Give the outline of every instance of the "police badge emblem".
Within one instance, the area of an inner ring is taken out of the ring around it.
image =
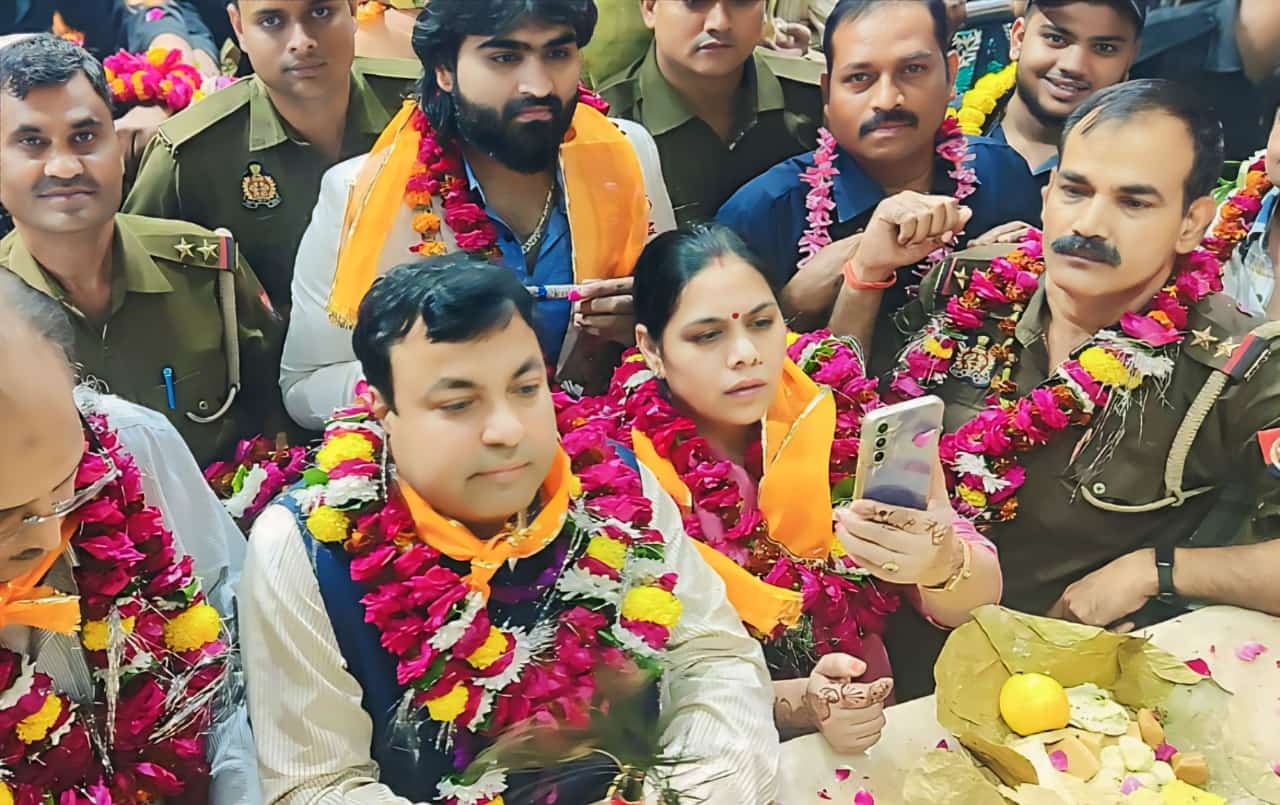
[[[962,347],[953,362],[949,372],[954,376],[979,388],[988,388],[991,384],[996,361],[990,337],[982,334],[977,338],[975,343]]]
[[[247,165],[247,170],[242,179],[242,205],[248,209],[268,208],[272,209],[278,206],[282,201],[276,181],[272,176],[264,171],[262,165],[257,162],[252,162]]]

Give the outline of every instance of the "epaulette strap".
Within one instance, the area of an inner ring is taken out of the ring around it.
[[[422,73],[422,65],[417,60],[385,57],[376,57],[362,56],[356,58],[353,63],[354,70],[364,78],[376,77],[411,80],[419,78]]]
[[[161,141],[171,152],[200,134],[214,124],[230,116],[248,104],[252,91],[252,77],[244,77],[219,91],[209,95],[161,124],[157,131],[157,135]]]

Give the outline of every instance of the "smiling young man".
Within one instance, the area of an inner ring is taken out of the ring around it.
[[[601,81],[599,88],[615,114],[643,124],[656,140],[678,224],[697,223],[711,218],[732,193],[776,163],[814,147],[822,120],[819,65],[807,59],[777,56],[771,50],[757,47],[764,30],[767,10],[765,0],[639,0],[643,19],[655,38],[644,57],[619,75]]]
[[[479,752],[532,722],[565,729],[596,721],[624,696],[646,702],[627,725],[633,736],[657,736],[665,756],[680,759],[668,784],[690,800],[717,803],[772,802],[779,749],[764,658],[728,603],[722,583],[683,533],[679,512],[652,476],[602,438],[558,441],[554,408],[535,326],[534,301],[511,270],[460,253],[390,269],[363,298],[352,340],[370,390],[358,402],[335,413],[314,462],[327,477],[278,500],[257,519],[251,536],[241,607],[249,699],[266,799],[272,803],[351,802],[397,805],[433,801],[602,802],[619,770],[604,753],[581,764],[582,745],[604,749],[598,727],[580,742],[550,733],[539,769],[517,771]],[[647,792],[663,779],[650,773]]]
[[[580,97],[581,49],[591,38],[597,17],[594,0],[431,0],[417,20],[413,43],[425,70],[416,104],[407,105],[387,128],[371,155],[343,162],[327,173],[313,220],[299,248],[293,292],[294,308],[282,362],[281,383],[289,413],[303,427],[318,428],[332,409],[348,400],[361,374],[349,341],[360,299],[378,275],[415,254],[427,256],[461,251],[488,256],[534,287],[577,285],[574,302],[564,287],[539,301],[538,333],[549,365],[561,365],[560,377],[579,382],[606,381],[622,345],[634,339],[630,271],[650,235],[675,227],[654,141],[639,123],[611,120]]]
[[[909,298],[915,264],[946,243],[967,243],[968,237],[1039,211],[1039,193],[1024,163],[1008,146],[980,138],[949,137],[948,155],[964,157],[963,168],[941,155],[938,142],[952,88],[956,57],[949,49],[945,10],[940,0],[841,0],[832,11],[823,37],[828,73],[822,78],[827,126],[836,141],[828,156],[836,174],[824,183],[810,177],[817,156],[808,154],[782,162],[738,191],[716,215],[768,261],[783,287],[783,310],[807,329],[826,325],[841,292],[844,265],[856,259],[853,279],[862,286],[847,300],[832,326],[867,342]],[[821,230],[828,242],[801,270],[802,242],[822,243]],[[815,184],[822,185],[829,207],[810,199]]]
[[[152,141],[123,209],[127,213],[189,221],[209,228],[226,227],[232,231],[275,307],[287,315],[295,254],[318,197],[322,174],[339,161],[367,152],[400,105],[402,97],[420,73],[418,64],[401,59],[355,59],[356,0],[233,0],[225,7],[240,46],[251,62],[255,73],[167,120]]]
[[[924,281],[920,298],[897,318],[910,365],[894,376],[894,389],[912,396],[925,390],[947,401],[946,430],[955,433],[957,500],[999,547],[1005,572],[1004,604],[1016,609],[1115,628],[1153,619],[1148,602],[1192,599],[1276,611],[1273,545],[1245,544],[1280,537],[1280,373],[1280,327],[1249,318],[1221,288],[1221,265],[1198,246],[1216,206],[1209,194],[1221,173],[1222,127],[1193,92],[1167,81],[1144,80],[1117,84],[1090,97],[1066,120],[1058,167],[1045,194],[1043,247],[1032,241],[996,269],[1025,269],[1019,279],[988,273],[994,257],[1011,249],[992,245],[956,255]],[[1232,493],[1252,502],[1235,520],[1209,516],[1217,500]],[[1018,413],[1004,427],[993,396]],[[928,339],[940,336],[953,344],[940,352]]]

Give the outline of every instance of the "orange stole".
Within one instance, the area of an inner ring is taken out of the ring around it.
[[[789,554],[801,560],[823,560],[829,553],[833,538],[829,472],[830,456],[835,426],[835,406],[829,389],[817,385],[789,359],[784,365],[782,381],[766,415],[764,426],[764,474],[759,486],[758,503],[766,522],[769,538]],[[695,541],[704,559],[725,581],[728,597],[742,620],[763,634],[770,634],[780,625],[792,628],[801,616],[802,594],[768,584],[707,544]],[[669,462],[658,455],[651,441],[639,431],[632,429],[633,447],[638,460],[649,468],[666,492],[687,510],[691,504],[691,493]]]
[[[559,154],[572,242],[574,281],[581,282],[629,276],[648,236],[649,207],[639,160],[629,141],[608,118],[580,102]],[[361,299],[376,278],[378,261],[383,245],[404,201],[405,189],[416,164],[421,135],[410,123],[416,102],[407,100],[372,148],[349,193],[343,221],[335,275],[328,307],[331,320],[342,327],[353,328]]]
[[[413,518],[418,537],[429,546],[457,561],[469,562],[472,568],[465,580],[473,589],[488,597],[491,580],[506,560],[526,558],[540,552],[559,535],[566,519],[570,497],[578,492],[578,480],[572,473],[570,459],[563,449],[557,449],[556,457],[542,487],[543,507],[529,526],[486,540],[480,540],[465,526],[438,513],[407,484],[400,484],[400,491]]]
[[[35,568],[8,583],[0,583],[0,629],[13,624],[64,634],[73,634],[80,627],[81,615],[78,596],[65,595],[49,587],[39,585],[53,565],[65,551],[79,524],[75,517],[64,518],[61,528],[61,542],[59,548],[46,554]]]

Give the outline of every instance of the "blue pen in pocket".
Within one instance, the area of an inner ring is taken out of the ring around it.
[[[171,410],[176,410],[176,394],[174,380],[174,373],[171,367],[165,366],[162,371],[166,394],[168,408]]]

